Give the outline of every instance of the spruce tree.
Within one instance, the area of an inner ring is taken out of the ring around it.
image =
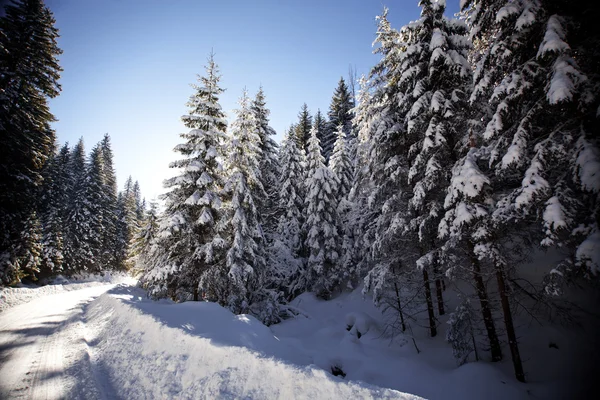
[[[304,221],[305,177],[304,155],[298,145],[293,127],[291,127],[282,143],[279,154],[279,162],[281,166],[280,178],[278,183],[279,193],[278,191],[279,206],[283,212],[278,222],[276,239],[272,250],[277,256],[282,281],[291,286],[286,289],[290,298],[298,294],[307,286],[303,283],[304,272],[302,259],[304,255],[304,236],[302,230]]]
[[[321,154],[321,149],[317,135],[317,128],[312,127],[307,157],[307,193],[305,202],[306,214],[306,220],[304,224],[304,230],[306,234],[305,244],[308,254],[307,265],[304,278],[308,290],[314,291],[319,297],[328,299],[341,280],[339,264],[340,260],[341,228],[337,211],[337,204],[335,196],[337,192],[338,179],[324,163],[324,158]]]
[[[353,110],[355,106],[354,100],[342,76],[335,90],[332,99],[328,113],[328,124],[326,132],[323,135],[322,145],[325,158],[328,163],[331,156],[337,136],[338,127],[341,126],[352,149],[356,143],[356,135],[352,125],[354,114]],[[353,158],[354,152],[351,153]]]
[[[295,126],[295,132],[299,147],[306,152],[308,151],[308,142],[310,138],[310,134],[313,123],[313,119],[308,109],[308,107],[305,102],[301,108],[301,110],[298,115],[298,122]]]
[[[336,134],[337,137],[331,157],[330,162],[330,168],[337,178],[339,182],[336,195],[338,205],[342,200],[346,199],[351,189],[353,182],[353,168],[348,149],[348,144],[346,140],[346,135],[342,125],[339,125]]]
[[[223,270],[223,253],[225,242],[221,235],[222,219],[221,203],[224,173],[222,163],[225,158],[224,142],[227,123],[218,98],[224,90],[218,85],[221,77],[212,54],[206,67],[206,75],[199,78],[200,85],[193,85],[194,93],[187,104],[190,113],[181,118],[190,131],[181,135],[185,142],[176,146],[175,150],[183,156],[181,160],[171,163],[170,167],[180,169],[181,173],[165,182],[165,186],[170,190],[164,197],[166,206],[157,244],[159,257],[155,257],[157,263],[150,268],[143,279],[153,297],[170,297],[182,300],[191,298],[195,300],[199,299],[199,286],[201,281],[207,291],[206,296],[210,298],[228,295],[217,293],[220,289],[210,285],[214,278],[220,279],[224,276],[213,274]]]
[[[227,252],[226,263],[227,274],[230,289],[229,296],[225,299],[214,299],[229,307],[235,313],[249,313],[253,305],[258,302],[267,279],[266,244],[255,199],[264,198],[260,166],[260,137],[255,130],[256,123],[250,105],[250,101],[245,90],[239,102],[240,107],[236,112],[236,118],[231,127],[231,140],[228,150],[230,156],[227,164],[230,175],[225,186],[225,190],[228,195],[228,229],[231,233],[230,247]]]
[[[118,195],[115,169],[113,165],[113,153],[109,134],[105,134],[100,144],[102,153],[103,197],[103,203],[101,207],[103,229],[102,232],[102,241],[101,264],[103,268],[114,269],[118,269],[117,256],[115,251],[118,247],[117,243],[119,222],[117,212],[117,199]]]
[[[60,68],[57,58],[61,51],[57,45],[58,32],[54,26],[55,21],[50,11],[41,0],[16,0],[5,6],[5,13],[0,20],[0,233],[0,281],[6,284],[17,282],[26,272],[18,270],[23,263],[18,254],[31,244],[31,236],[26,237],[24,233],[31,228],[31,219],[37,207],[37,190],[41,182],[41,171],[48,158],[54,151],[55,135],[49,124],[55,119],[48,109],[47,99],[57,96],[60,90],[58,83]]]
[[[322,146],[326,139],[325,136],[328,132],[328,123],[326,119],[323,115],[320,110],[317,110],[317,113],[315,114],[313,123],[316,127],[318,132],[318,138],[322,149],[322,153],[326,160],[328,159],[326,153],[325,148]]]
[[[258,211],[262,219],[265,230],[265,234],[268,239],[271,237],[275,229],[280,212],[277,202],[277,185],[280,166],[277,154],[278,150],[278,146],[272,137],[276,134],[275,130],[269,126],[269,117],[270,111],[266,108],[265,95],[261,86],[250,106],[253,117],[254,125],[254,129],[259,138],[259,166],[262,186],[264,190],[266,197],[256,199]]]
[[[66,209],[64,255],[65,271],[70,274],[89,270],[94,260],[94,254],[91,246],[90,235],[91,230],[90,221],[90,217],[93,212],[91,209],[88,196],[88,186],[85,152],[83,138],[81,138],[71,153],[68,167],[70,172],[69,204]]]

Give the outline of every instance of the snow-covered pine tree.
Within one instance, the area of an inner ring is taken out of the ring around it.
[[[444,314],[441,276],[437,261],[437,226],[442,217],[445,190],[449,183],[449,175],[455,159],[454,150],[458,137],[464,126],[458,113],[465,106],[471,76],[467,52],[470,45],[466,36],[467,28],[462,22],[444,17],[445,1],[421,0],[418,4],[423,8],[419,20],[404,27],[400,33],[406,51],[400,52],[399,83],[400,92],[397,100],[405,117],[408,152],[406,156],[409,164],[408,176],[401,178],[408,180],[409,197],[406,233],[418,237],[418,250],[421,256],[417,264],[422,269],[431,335],[435,335],[435,319],[429,282],[431,273],[435,284],[439,314]]]
[[[366,273],[362,269],[367,264],[369,244],[366,226],[371,218],[369,218],[370,210],[368,206],[368,199],[372,189],[368,166],[370,161],[368,154],[371,143],[371,124],[373,107],[369,84],[366,77],[362,76],[359,82],[360,88],[357,97],[357,105],[355,109],[355,118],[353,122],[358,136],[356,156],[354,166],[354,173],[351,190],[348,196],[351,207],[346,218],[346,224],[343,242],[342,261],[343,270],[347,271],[352,281],[356,281]]]
[[[225,186],[228,199],[228,229],[231,233],[230,246],[227,252],[226,266],[229,290],[227,298],[214,299],[237,314],[250,312],[252,304],[257,302],[261,289],[267,278],[266,244],[255,199],[265,198],[260,169],[260,137],[255,130],[256,124],[245,89],[239,102],[239,108],[236,112],[236,118],[230,129],[231,140],[228,148],[229,158],[227,165],[229,176]],[[211,286],[205,286],[209,291]]]
[[[349,145],[350,154],[353,160],[355,153],[354,149],[356,145],[356,134],[352,125],[352,121],[354,117],[353,110],[355,106],[354,100],[343,77],[341,77],[335,90],[332,98],[328,113],[328,124],[326,132],[323,136],[322,145],[326,163],[328,163],[333,151],[335,142],[337,138],[337,129],[341,125]]]
[[[111,269],[118,269],[122,267],[117,264],[117,256],[114,250],[118,248],[117,242],[119,222],[117,212],[117,200],[118,194],[116,176],[113,160],[113,153],[109,134],[105,134],[100,144],[102,152],[103,198],[103,203],[101,207],[103,231],[102,232],[102,248],[100,260],[102,268]]]
[[[70,274],[77,272],[86,271],[90,268],[93,263],[94,254],[90,245],[90,216],[92,213],[88,198],[86,159],[83,138],[81,138],[71,152],[69,163],[70,178],[69,201],[66,212],[65,226],[64,257],[65,271]]]
[[[492,263],[516,377],[523,382],[525,378],[518,348],[511,307],[523,291],[528,298],[530,294],[512,279],[517,273],[514,256],[525,252],[532,239],[544,246],[564,245],[570,252],[571,261],[560,266],[563,276],[571,275],[570,270],[578,274],[587,263],[577,261],[577,248],[597,232],[597,213],[598,185],[581,178],[597,175],[597,157],[588,158],[582,154],[598,154],[598,145],[593,133],[599,101],[592,88],[598,85],[597,70],[584,60],[583,68],[575,61],[574,52],[594,54],[580,28],[586,24],[577,7],[527,0],[516,2],[498,0],[493,1],[463,1],[473,38],[477,46],[475,84],[470,101],[477,109],[475,117],[482,122],[474,126],[473,140],[477,145],[485,174],[489,181],[493,206],[486,230],[478,233],[480,245],[476,247],[477,258]],[[515,249],[514,243],[521,244],[520,249]]]
[[[156,201],[151,201],[148,209],[145,213],[141,226],[134,237],[131,245],[133,257],[130,261],[130,263],[133,267],[133,276],[138,275],[145,272],[148,264],[151,263],[152,249],[158,234],[159,228],[159,215],[158,206]]]
[[[104,206],[110,203],[106,189],[104,157],[101,141],[91,151],[87,167],[87,197],[90,211],[89,220],[90,231],[88,236],[89,244],[93,254],[93,272],[99,272],[108,267],[102,264],[104,253],[104,248],[103,244],[105,224],[104,216],[108,214],[104,211]]]
[[[319,143],[320,143],[323,151],[322,152],[323,156],[327,159],[323,145],[327,137],[325,137],[328,133],[328,124],[326,119],[321,112],[319,108],[314,117],[313,124],[317,127]]]
[[[277,184],[279,179],[278,175],[280,170],[278,156],[278,146],[272,137],[276,134],[275,130],[269,126],[269,116],[270,112],[266,105],[264,92],[261,86],[250,106],[252,113],[255,125],[254,129],[260,140],[259,151],[259,166],[262,186],[266,195],[266,198],[258,198],[255,202],[262,220],[267,240],[272,240],[272,236],[276,228],[280,213],[278,206]]]
[[[42,234],[42,241],[43,249],[42,253],[39,277],[45,278],[61,271],[63,262],[63,250],[64,235],[63,218],[64,212],[67,202],[67,182],[62,179],[69,170],[65,171],[68,161],[69,147],[65,144],[58,154],[53,155],[46,164],[43,171],[43,184],[41,188],[39,211]]]
[[[309,142],[307,158],[307,171],[308,175],[306,187],[307,193],[305,201],[305,210],[306,219],[304,223],[304,230],[306,234],[305,244],[308,254],[307,266],[303,278],[306,284],[306,289],[315,292],[319,297],[329,298],[340,282],[340,259],[341,229],[337,209],[337,204],[335,196],[338,190],[338,179],[324,163],[324,158],[321,153],[321,149],[317,135],[317,128],[313,126]]]
[[[353,183],[353,167],[348,148],[349,146],[346,138],[346,134],[342,125],[339,125],[336,132],[336,139],[329,163],[330,170],[337,176],[339,182],[336,195],[338,204],[347,198]]]
[[[361,104],[361,122],[359,126],[361,136],[370,139],[365,151],[365,164],[360,182],[367,210],[360,213],[358,224],[363,225],[360,237],[361,250],[369,257],[360,257],[360,265],[365,265],[364,293],[371,292],[374,302],[392,313],[390,326],[393,334],[410,329],[408,316],[422,304],[422,281],[414,267],[418,255],[414,245],[417,239],[405,234],[409,192],[407,183],[408,167],[408,142],[401,109],[399,85],[391,82],[400,82],[400,33],[392,28],[387,18],[388,9],[384,9],[383,15],[377,17],[378,25],[375,53],[381,54],[381,59],[371,70],[369,79],[370,85],[364,89],[370,90],[369,103]]]
[[[477,350],[474,335],[474,320],[475,318],[474,311],[468,298],[458,305],[455,312],[451,314],[447,322],[449,327],[446,333],[446,339],[451,345],[453,350],[453,354],[459,366],[467,362],[468,358],[473,351],[477,357]]]
[[[219,86],[220,76],[218,68],[211,53],[206,68],[206,75],[199,78],[200,85],[193,85],[194,93],[187,104],[190,113],[181,118],[190,131],[181,135],[185,142],[176,146],[174,150],[182,154],[183,158],[172,163],[169,167],[181,169],[179,175],[165,181],[165,187],[171,190],[164,196],[166,208],[162,219],[155,257],[156,262],[142,278],[152,297],[170,297],[181,300],[191,298],[198,300],[200,296],[199,287],[202,278],[203,286],[210,285],[210,270],[224,265],[224,254],[225,243],[219,228],[222,223],[221,200],[224,174],[222,162],[225,158],[224,142],[227,123],[218,98],[224,89]],[[214,284],[206,294],[208,298],[223,298],[226,294],[221,295],[212,291]]]
[[[279,163],[281,167],[278,185],[279,208],[283,211],[278,222],[276,237],[270,250],[278,262],[275,267],[279,269],[277,276],[282,280],[282,286],[286,286],[286,293],[289,298],[301,293],[302,289],[306,288],[304,281],[304,272],[302,259],[305,253],[304,248],[304,236],[302,232],[302,228],[304,221],[305,177],[304,155],[297,142],[294,128],[290,127],[281,145],[279,153]]]
[[[303,151],[308,152],[308,142],[310,138],[310,134],[313,123],[313,119],[309,112],[308,107],[306,103],[304,103],[301,108],[301,110],[298,115],[298,122],[295,126],[295,131],[297,140],[299,146]]]
[[[55,119],[49,110],[47,99],[56,97],[60,90],[58,82],[61,69],[57,59],[61,52],[57,45],[58,32],[54,25],[55,21],[50,11],[41,0],[17,0],[4,5],[4,13],[0,20],[0,144],[1,152],[0,163],[0,282],[7,284],[16,282],[23,273],[17,265],[18,252],[23,250],[31,241],[21,234],[30,226],[31,217],[37,208],[37,194],[41,179],[41,171],[47,159],[54,151],[55,135],[49,124]]]

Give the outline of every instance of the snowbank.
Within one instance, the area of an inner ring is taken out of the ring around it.
[[[111,396],[130,399],[167,398],[211,398],[292,399],[298,398],[329,399],[362,399],[371,398],[394,399],[419,399],[416,396],[339,378],[313,365],[300,366],[290,363],[290,359],[309,361],[293,345],[276,337],[271,330],[250,316],[237,316],[215,304],[200,302],[176,304],[167,301],[157,302],[145,299],[145,293],[139,289],[120,285],[93,301],[86,312],[88,329],[96,335],[90,339],[92,358],[99,368],[109,374]]]
[[[130,276],[123,273],[107,273],[100,275],[87,274],[85,275],[77,275],[70,279],[67,279],[61,276],[56,277],[50,284],[43,286],[31,285],[13,288],[0,288],[0,312],[20,304],[26,303],[36,298],[48,295],[111,283],[119,283],[132,280]]]

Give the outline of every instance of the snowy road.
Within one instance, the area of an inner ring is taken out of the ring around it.
[[[0,399],[49,399],[106,398],[106,393],[111,393],[102,374],[93,365],[93,356],[88,345],[89,332],[86,326],[84,310],[88,303],[116,285],[110,284],[42,297],[0,313]]]

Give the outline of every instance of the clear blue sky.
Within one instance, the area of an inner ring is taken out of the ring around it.
[[[46,0],[55,15],[60,35],[59,44],[65,53],[59,59],[64,70],[61,77],[62,94],[51,102],[51,109],[58,120],[54,125],[60,142],[73,144],[83,135],[87,151],[108,132],[112,139],[118,181],[120,189],[129,174],[139,181],[144,195],[148,200],[163,193],[162,181],[175,173],[166,166],[178,156],[171,149],[181,141],[178,134],[186,130],[179,117],[186,113],[185,103],[192,92],[189,84],[195,82],[196,74],[202,74],[207,56],[213,48],[222,73],[222,86],[227,89],[220,101],[230,120],[244,86],[253,95],[262,83],[271,113],[271,125],[278,131],[278,141],[287,127],[294,122],[301,106],[305,101],[313,113],[319,108],[326,113],[334,89],[341,75],[347,77],[349,65],[355,66],[358,74],[367,73],[376,60],[371,46],[376,30],[375,18],[386,4],[390,9],[389,18],[396,29],[419,17],[418,0],[397,0],[387,3],[380,0],[255,0],[160,0]],[[458,0],[448,0],[448,16],[458,11]]]

